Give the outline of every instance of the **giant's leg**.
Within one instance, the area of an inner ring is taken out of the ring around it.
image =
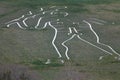
[[[68,60],[70,60],[70,57],[68,55],[68,50],[69,50],[68,46],[65,45],[65,43],[69,41],[75,37],[76,35],[77,34],[73,34],[70,38],[66,39],[62,44],[66,49],[65,51],[65,55]]]
[[[90,30],[92,34],[96,39],[96,40],[90,41],[86,39],[82,38],[82,37],[81,35],[81,39],[83,39],[91,43],[100,48],[105,50],[106,52],[107,50],[107,54],[109,51],[109,54],[114,55],[114,54],[118,56],[119,57],[114,57],[117,59],[119,59],[120,55],[120,54],[115,51],[111,46],[104,44],[100,42],[100,39],[98,35],[93,29],[90,23],[89,22],[84,20],[83,22],[87,24],[89,27],[88,26],[89,32]],[[88,34],[88,35],[92,36],[89,34]],[[92,38],[90,39],[92,40]],[[84,35],[83,34],[83,36],[84,36]]]
[[[97,46],[94,44],[84,39],[83,39],[78,35],[77,34],[78,39],[79,39],[84,42],[90,45],[95,47],[100,50],[106,53],[106,54],[113,55],[113,54],[106,50],[98,46]],[[101,57],[100,56],[100,58],[101,58]]]
[[[54,36],[51,43],[52,43],[52,44],[58,55],[58,58],[62,58],[62,56],[58,48],[55,43],[56,41],[57,35],[58,37],[58,32],[57,28],[55,28],[50,22],[48,23],[51,28],[54,29],[55,33],[54,31]],[[49,60],[50,62],[50,60],[49,58],[46,63],[47,65]],[[62,63],[65,63],[63,62],[65,61],[61,60]]]

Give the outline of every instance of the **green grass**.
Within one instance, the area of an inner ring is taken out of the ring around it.
[[[50,5],[74,5],[87,4],[108,4],[109,3],[119,1],[117,0],[2,0],[0,1],[5,2],[13,6],[22,7],[26,7],[35,8],[37,6]]]
[[[16,10],[13,10],[7,13],[3,14],[0,15],[0,19],[1,18],[14,13],[20,10],[18,9],[14,9]]]
[[[52,60],[52,63],[50,64],[45,64],[45,61],[43,60],[34,60],[30,62],[28,62],[30,66],[31,65],[33,66],[30,68],[37,70],[39,70],[53,67],[61,67],[65,65],[63,64],[59,64],[61,63],[56,62],[56,60]]]
[[[46,65],[45,63],[46,61],[46,56],[48,59],[49,55],[46,54],[51,54],[51,56],[56,56],[54,50],[53,46],[48,46],[48,45],[52,39],[53,37],[51,32],[50,29],[46,29],[39,31],[40,30],[29,29],[25,31],[21,30],[12,29],[8,29],[2,28],[4,29],[0,29],[0,63],[6,63],[8,62],[13,64],[14,63],[23,64],[30,67],[30,68],[40,72],[46,80],[53,80],[52,78],[54,75],[50,73],[59,73],[62,69],[67,67],[72,70],[76,72],[84,73],[88,73],[92,74],[85,80],[119,80],[120,78],[120,71],[119,73],[120,67],[120,62],[114,59],[113,56],[109,56],[104,58],[105,59],[100,61],[98,60],[94,61],[90,61],[86,58],[93,58],[96,57],[91,55],[95,53],[93,52],[89,52],[90,48],[88,51],[87,57],[85,55],[85,60],[80,57],[73,57],[73,61],[71,66],[71,64],[66,66],[65,64],[61,64],[57,59],[53,59],[51,64]],[[47,0],[1,0],[9,5],[17,7],[34,8],[38,7],[36,6],[53,5],[68,5],[69,7],[68,13],[69,12],[76,12],[74,13],[81,12],[88,12],[89,10],[85,8],[85,5],[88,4],[101,4],[105,3],[107,4],[118,0],[75,0],[51,0],[53,1]],[[74,53],[73,56],[76,55],[81,55],[81,51],[77,50],[83,47],[85,47],[82,49],[85,50],[84,48],[87,46],[84,45],[82,46],[79,41],[75,44],[76,43],[71,43],[78,47],[78,49],[77,48],[73,48],[69,49],[74,51],[70,53]],[[2,15],[0,15],[1,18],[5,16],[13,13],[17,11],[10,12]],[[118,10],[111,10],[111,11],[119,13],[120,11]],[[117,44],[118,43],[113,41],[112,45],[113,44]],[[106,32],[107,36],[108,35],[110,34]],[[70,63],[69,60],[68,62],[64,62],[66,63]],[[96,55],[100,52],[97,52]],[[107,32],[107,28],[105,28],[106,30]],[[82,54],[84,55],[84,51]],[[77,45],[78,43],[79,45],[79,46]],[[75,58],[76,60],[76,61],[74,60]]]
[[[111,10],[107,9],[103,9],[103,10],[116,13],[120,13],[120,9],[109,9]]]

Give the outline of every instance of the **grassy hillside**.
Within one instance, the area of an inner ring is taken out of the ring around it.
[[[88,4],[106,4],[120,1],[118,0],[1,0],[1,2],[4,2],[8,4],[14,6],[15,6],[19,7],[17,6],[22,7],[29,7],[34,8],[35,6],[46,5],[75,5]]]
[[[33,72],[33,78],[38,74],[39,74],[38,79],[33,79],[36,80],[89,80],[119,80],[120,78],[120,61],[114,59],[114,56],[106,56],[102,61],[98,60],[101,55],[105,55],[105,53],[98,49],[83,42],[76,37],[70,41],[65,44],[69,47],[69,51],[68,53],[71,58],[71,60],[70,61],[66,60],[64,56],[65,62],[63,65],[57,58],[58,56],[52,44],[52,40],[54,36],[54,31],[48,26],[46,29],[42,30],[23,30],[19,29],[17,25],[14,25],[7,29],[5,23],[11,20],[19,17],[24,14],[27,14],[30,9],[33,13],[36,13],[39,8],[43,6],[46,7],[50,7],[54,5],[59,5],[63,6],[64,5],[68,6],[68,7],[67,11],[71,14],[72,14],[71,18],[69,18],[72,22],[73,20],[77,21],[81,21],[85,19],[92,18],[96,18],[104,20],[107,22],[105,25],[97,25],[93,24],[93,27],[100,37],[101,42],[108,44],[114,48],[119,54],[120,52],[120,8],[119,10],[120,4],[120,0],[0,0],[0,70],[0,80],[1,78],[1,71],[2,69],[6,70],[10,69],[10,71],[15,73],[12,73],[13,76],[20,75],[19,70],[22,72],[26,71],[24,68],[24,70],[18,65],[23,65],[29,67],[29,71],[27,68],[28,74],[32,70],[38,71],[37,72],[37,74]],[[60,34],[57,40],[56,45],[59,46],[59,42],[61,42],[68,37],[68,36],[64,34],[64,32]],[[82,37],[86,39],[94,42],[95,37],[94,36],[90,34],[87,35]],[[47,65],[45,63],[48,58],[51,58],[52,63]],[[64,50],[63,47],[59,47],[62,53],[63,56],[64,54]],[[88,33],[88,30],[83,30],[79,29],[85,34]],[[4,68],[4,64],[7,64]],[[5,74],[8,72],[2,72]],[[14,69],[15,66],[15,71]]]

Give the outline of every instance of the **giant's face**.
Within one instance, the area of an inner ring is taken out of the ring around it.
[[[54,11],[50,13],[52,16],[60,17],[64,17],[68,16],[68,13],[63,11],[57,10],[59,11]]]
[[[57,6],[58,7],[54,6],[49,8],[54,10],[50,12],[50,14],[51,16],[60,17],[60,18],[68,16],[68,12],[67,14],[66,9],[68,7],[64,6],[61,7],[60,5],[59,7]]]
[[[43,16],[45,17],[54,18],[56,19],[57,18],[62,18],[68,16],[68,14],[66,10],[68,8],[65,6],[54,6],[50,7],[46,7],[40,8],[39,12],[38,10],[38,14],[39,16],[41,12],[43,14],[40,16],[44,17]]]

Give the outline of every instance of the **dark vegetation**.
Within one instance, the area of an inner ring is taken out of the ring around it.
[[[35,79],[39,77],[35,75],[37,74],[33,71],[30,71],[28,67],[20,65],[14,64],[3,64],[1,65],[0,63],[0,80],[37,80]],[[40,77],[39,79],[41,80]]]
[[[51,67],[55,68],[60,67],[64,67],[64,64],[60,63],[57,59],[52,59],[51,61],[53,62],[49,64],[45,64],[45,60],[39,60],[35,59],[35,60],[28,62],[21,62],[21,64],[24,64],[29,66],[33,69],[41,70],[44,69],[53,68]]]
[[[30,80],[28,75],[27,77],[25,73],[20,74],[18,79],[13,79],[13,76],[11,71],[9,69],[8,71],[1,73],[0,74],[0,80]],[[15,76],[14,75],[14,77],[15,77]]]

